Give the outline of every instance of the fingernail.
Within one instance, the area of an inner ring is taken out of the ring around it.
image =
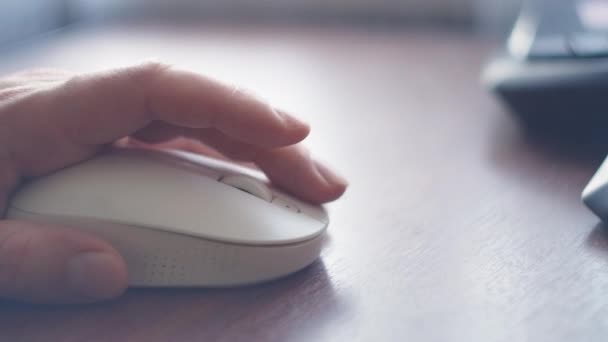
[[[336,172],[330,169],[330,168],[319,161],[315,161],[315,167],[326,181],[327,183],[331,185],[344,187],[348,186],[348,181],[344,177],[340,175]]]
[[[67,271],[68,286],[73,293],[80,296],[93,299],[103,299],[115,297],[123,291],[126,284],[122,265],[122,260],[117,256],[109,253],[97,252],[87,252],[75,256],[68,262]]]
[[[300,126],[309,127],[308,123],[305,122],[291,115],[284,111],[280,110],[275,110],[275,111],[287,126]]]

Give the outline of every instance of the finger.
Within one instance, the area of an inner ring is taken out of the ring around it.
[[[229,161],[227,157],[216,150],[193,139],[182,137],[178,137],[157,143],[148,142],[133,138],[130,138],[127,143],[122,146],[127,147],[148,148],[159,149],[178,150],[196,154],[203,155],[218,159]]]
[[[54,69],[32,69],[26,71],[10,75],[0,79],[0,101],[3,101],[14,98],[21,95],[30,93],[38,88],[46,86],[50,83],[57,83],[72,74],[66,71]]]
[[[238,141],[214,129],[199,130],[185,129],[161,123],[152,126],[146,131],[142,131],[138,137],[152,143],[164,141],[181,136],[188,136],[203,142],[231,159],[238,161],[253,161],[269,178],[274,183],[298,196],[311,202],[320,203],[331,201],[340,197],[346,189],[347,185],[346,180],[321,163],[312,159],[309,153],[303,146],[295,145],[279,149],[265,149]],[[187,150],[197,152],[197,149],[188,146],[196,143],[191,140],[188,140]],[[172,145],[183,149],[182,144]]]
[[[246,143],[230,137],[216,129],[211,128],[205,129],[197,129],[180,127],[162,122],[157,121],[149,125],[145,128],[137,132],[134,136],[136,139],[150,143],[157,144],[181,137],[191,138],[179,140],[180,149],[196,151],[206,147],[202,147],[190,139],[198,140],[215,149],[220,150],[223,155],[231,159],[238,161],[253,161],[259,150],[264,148],[254,145]]]
[[[31,85],[35,83],[55,82],[67,79],[65,78],[74,74],[66,70],[47,68],[37,68],[11,74],[5,76],[0,79],[0,89],[15,87],[20,87],[26,85]]]
[[[127,271],[125,263],[116,251],[105,242],[80,232],[23,221],[6,221],[0,221],[0,296],[34,302],[53,303],[72,303],[98,301],[112,298],[119,295],[125,290],[127,283]]]
[[[157,64],[149,64],[142,66],[73,78],[63,86],[51,92],[50,97],[54,100],[50,112],[58,113],[57,119],[73,137],[79,137],[82,142],[95,144],[111,142],[146,125],[153,120],[161,120],[181,127],[202,128],[213,127],[248,143],[270,146],[282,146],[291,144],[301,140],[308,134],[308,126],[282,112],[275,110],[267,104],[218,82],[191,72],[176,70]]]
[[[322,163],[313,159],[307,149],[300,144],[281,148],[262,151],[255,157],[255,162],[273,183],[295,194],[301,198],[314,203],[323,203],[332,201],[342,196],[348,186],[348,182],[341,176]]]
[[[36,87],[31,85],[17,86],[3,88],[1,84],[0,87],[0,101],[4,101],[10,99],[15,98],[21,95],[26,94],[32,91]]]
[[[309,152],[301,143],[278,149],[262,149],[233,139],[220,132],[212,130],[205,132],[199,136],[200,140],[232,159],[239,161],[250,161],[255,163],[268,177],[272,183],[287,190],[300,198],[316,203],[325,203],[339,198],[346,190],[348,183],[344,178],[320,162],[312,158]]]
[[[179,126],[194,128],[215,128],[230,136],[250,144],[268,147],[285,146],[301,141],[309,133],[309,126],[245,93],[200,75],[185,71],[175,70],[159,64],[147,64],[142,66],[72,77],[67,82],[35,92],[26,99],[10,103],[1,110],[9,113],[2,119],[10,121],[4,127],[12,127],[13,135],[28,131],[27,137],[9,135],[8,142],[21,141],[13,154],[26,168],[34,169],[33,174],[39,174],[41,168],[52,169],[90,156],[100,144],[109,143],[138,130],[155,120],[163,121]]]

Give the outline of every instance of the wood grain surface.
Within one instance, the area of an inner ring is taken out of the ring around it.
[[[0,55],[1,73],[34,66],[52,66],[84,71],[122,65],[153,57],[242,85],[310,122],[314,130],[308,142],[314,154],[333,165],[351,180],[351,187],[343,199],[330,205],[330,236],[320,261],[298,274],[269,284],[235,289],[207,290],[132,290],[114,302],[82,306],[39,306],[0,302],[0,341],[485,341],[605,341],[608,330],[608,233],[580,203],[580,191],[603,157],[605,144],[525,132],[479,84],[479,71],[493,46],[472,34],[442,31],[371,31],[341,28],[311,28],[152,23],[148,24],[118,24],[73,28]]]

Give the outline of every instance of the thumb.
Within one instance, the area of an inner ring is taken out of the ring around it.
[[[1,220],[0,225],[0,297],[10,298],[34,302],[55,303],[72,303],[98,301],[115,297],[121,294],[127,286],[127,267],[120,255],[107,243],[92,236],[81,232],[59,227],[25,221]]]

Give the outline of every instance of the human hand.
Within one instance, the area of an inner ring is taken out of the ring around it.
[[[45,70],[27,72],[0,79],[0,213],[4,213],[11,194],[22,181],[41,176],[91,157],[107,146],[132,139],[149,144],[169,146],[185,139],[204,150],[210,147],[232,160],[254,163],[275,184],[306,200],[316,203],[328,202],[341,196],[347,187],[346,181],[324,166],[314,161],[299,143],[309,134],[309,126],[243,92],[197,74],[154,63],[103,72],[79,75],[61,71]],[[47,230],[43,224],[24,221],[0,220],[0,297],[37,302],[66,303],[97,301],[117,297],[127,286],[127,269],[123,259],[107,242],[68,227]]]

